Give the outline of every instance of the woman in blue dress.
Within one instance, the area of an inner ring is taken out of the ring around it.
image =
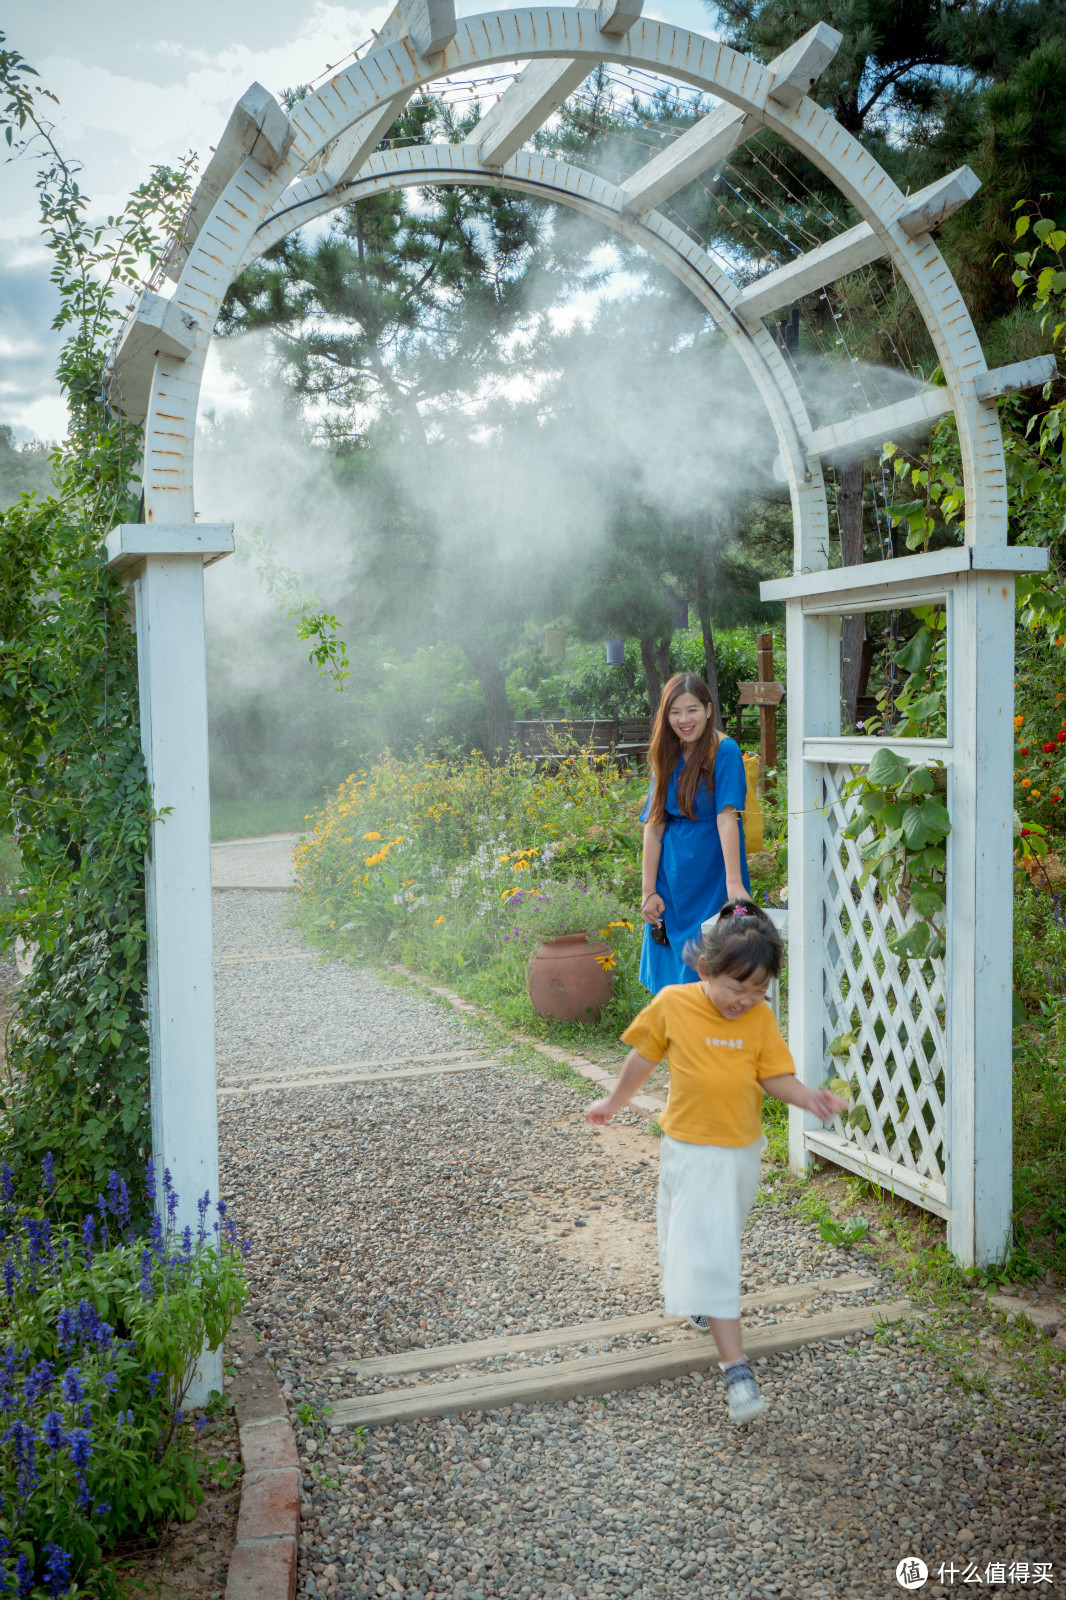
[[[728,900],[751,898],[742,820],[746,799],[746,776],[739,745],[716,729],[713,700],[705,683],[697,675],[685,673],[673,676],[664,687],[650,745],[651,787],[640,821],[644,822],[641,912],[645,925],[639,975],[641,983],[655,994],[666,985],[697,981],[697,972],[682,959],[687,942],[699,943],[702,924]]]

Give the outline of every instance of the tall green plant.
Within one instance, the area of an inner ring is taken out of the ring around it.
[[[0,116],[13,154],[37,161],[41,221],[60,305],[53,326],[67,333],[56,373],[69,404],[69,433],[54,455],[55,494],[42,499],[27,494],[0,514],[0,826],[14,830],[23,862],[17,897],[0,922],[5,941],[19,933],[35,950],[33,971],[20,987],[8,1041],[8,1080],[2,1097],[4,1153],[20,1181],[50,1149],[56,1153],[56,1202],[74,1211],[92,1203],[113,1169],[130,1182],[149,1146],[144,873],[152,806],[140,749],[135,643],[121,586],[101,562],[101,545],[114,524],[138,519],[140,436],[108,401],[105,353],[147,262],[153,268],[188,204],[190,167],[156,169],[117,216],[93,222],[76,173],[54,142],[36,72],[0,37]]]

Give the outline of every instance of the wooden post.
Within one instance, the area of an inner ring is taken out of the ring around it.
[[[799,1080],[813,1090],[825,1078],[823,965],[825,864],[823,857],[823,781],[817,765],[805,759],[804,737],[833,736],[840,732],[839,671],[840,618],[832,616],[805,617],[800,600],[789,601],[786,607],[786,643],[790,685],[790,714],[788,720],[788,903],[790,924],[788,1025],[790,1044]],[[813,1159],[806,1146],[805,1134],[821,1125],[811,1115],[796,1107],[789,1107],[789,1164],[797,1173],[807,1170]]]
[[[763,794],[776,789],[777,742],[776,735],[776,705],[761,703],[759,708],[760,722],[760,763],[761,771],[759,787]],[[774,683],[773,656],[773,639],[771,634],[763,633],[756,636],[757,654],[757,678],[759,683],[769,685]]]
[[[949,1206],[947,1246],[967,1267],[1002,1261],[1009,1247],[1012,1203],[1012,1059],[1011,1055],[1013,863],[1012,813],[1014,573],[973,571],[960,576],[948,598],[949,734],[956,753],[950,769],[948,802],[952,823],[947,859],[947,995],[946,1175]]]
[[[772,635],[764,633],[756,636],[757,652],[757,682],[739,684],[736,720],[736,740],[740,743],[742,711],[745,706],[754,705],[760,709],[760,768],[759,791],[765,793],[768,788],[775,786],[776,779],[767,779],[766,773],[777,766],[776,708],[784,698],[784,687],[773,680],[773,644]]]
[[[203,598],[203,563],[233,549],[231,528],[189,524],[180,526],[126,525],[114,529],[106,541],[107,562],[131,584],[136,621],[142,747],[156,813],[146,867],[151,1112],[154,1163],[160,1184],[166,1167],[179,1197],[176,1226],[198,1228],[197,1200],[209,1191],[212,1210],[219,1197],[213,970],[206,682]],[[203,1355],[189,1393],[190,1404],[203,1404],[212,1390],[223,1391],[221,1350]]]

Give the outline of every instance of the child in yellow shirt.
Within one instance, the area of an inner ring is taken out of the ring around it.
[[[745,1422],[766,1410],[742,1346],[740,1323],[740,1235],[757,1191],[762,1150],[761,1107],[763,1091],[825,1119],[847,1105],[828,1090],[810,1090],[796,1079],[793,1061],[766,1000],[767,984],[780,973],[783,946],[773,922],[751,901],[731,901],[697,947],[684,952],[697,968],[699,983],[664,987],[621,1036],[633,1047],[609,1096],[587,1107],[586,1120],[602,1126],[635,1095],[665,1055],[669,1063],[669,1104],[659,1119],[662,1130],[658,1200],[659,1254],[666,1311],[715,1336],[732,1422]]]

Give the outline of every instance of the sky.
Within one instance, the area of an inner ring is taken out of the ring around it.
[[[364,42],[391,10],[391,0],[361,5],[319,0],[297,7],[274,0],[187,0],[181,8],[143,0],[107,0],[99,7],[77,0],[8,0],[3,12],[7,48],[16,50],[39,71],[41,83],[60,98],[54,117],[59,148],[83,165],[81,183],[99,216],[115,211],[156,162],[174,162],[191,149],[206,158],[237,99],[254,80],[274,92],[313,80]],[[65,408],[53,376],[59,337],[49,327],[57,304],[48,278],[49,259],[40,239],[32,162],[23,159],[0,168],[0,421],[13,427],[17,440],[54,439],[65,430]],[[644,15],[702,32],[710,31],[711,15],[703,0],[648,0]],[[490,9],[483,0],[456,0],[461,16]],[[205,405],[225,398],[205,391]]]

